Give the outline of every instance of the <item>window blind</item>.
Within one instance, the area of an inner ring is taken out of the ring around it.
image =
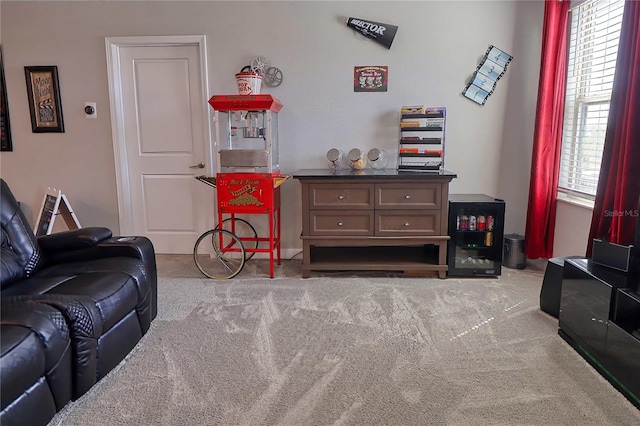
[[[624,0],[587,0],[570,11],[570,32],[565,106],[559,177],[559,191],[593,199],[596,193],[604,144],[616,63],[624,5]]]

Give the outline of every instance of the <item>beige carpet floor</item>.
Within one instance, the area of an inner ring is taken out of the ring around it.
[[[227,281],[213,281],[202,277],[186,258],[159,255],[159,313],[150,330],[127,359],[78,401],[72,402],[52,420],[51,425],[639,425],[640,413],[557,335],[557,320],[539,310],[539,294],[543,268],[530,267],[524,270],[504,269],[500,278],[465,279],[397,276],[392,274],[360,273],[317,274],[307,279],[299,278],[299,260],[286,261],[276,270],[276,279],[267,278],[265,261],[251,260],[240,276]]]

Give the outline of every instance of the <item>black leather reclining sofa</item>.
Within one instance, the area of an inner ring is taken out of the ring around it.
[[[6,182],[1,180],[0,204],[1,234],[1,295],[0,422],[3,426],[16,425],[46,425],[65,404],[80,397],[125,358],[147,331],[157,312],[157,277],[154,248],[146,237],[113,237],[110,229],[94,227],[35,237]]]

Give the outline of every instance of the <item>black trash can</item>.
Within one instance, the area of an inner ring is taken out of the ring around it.
[[[517,234],[508,234],[504,236],[503,255],[503,265],[513,269],[524,269],[526,266],[526,257],[524,251],[524,236]]]

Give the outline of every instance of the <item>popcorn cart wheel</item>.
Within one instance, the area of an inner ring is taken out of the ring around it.
[[[255,228],[247,221],[241,218],[234,217],[230,217],[223,220],[222,225],[222,229],[226,230],[239,237],[245,247],[245,260],[250,260],[255,255],[259,240]],[[220,229],[219,224],[215,229]]]
[[[253,257],[258,246],[258,239],[256,230],[248,221],[235,217],[223,219],[222,228],[218,225],[215,229],[207,231],[200,236],[194,247],[194,260],[199,270],[207,277],[217,279],[229,279],[237,275],[242,269],[246,261]]]
[[[202,234],[195,243],[193,255],[197,267],[205,276],[215,279],[229,279],[235,277],[243,268],[246,260],[244,243],[236,235],[224,229],[213,229]]]

